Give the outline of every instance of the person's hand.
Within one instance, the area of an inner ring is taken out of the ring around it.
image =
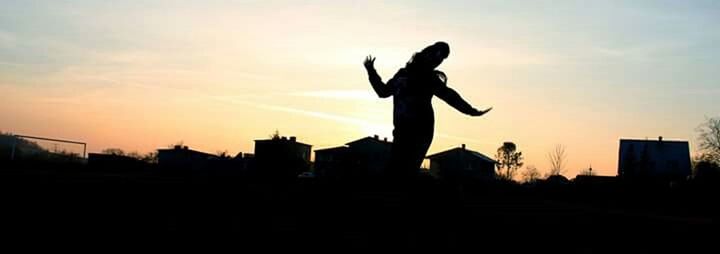
[[[492,107],[489,108],[485,110],[481,110],[473,109],[473,113],[472,111],[469,115],[474,116],[481,116],[492,110]]]
[[[368,55],[364,61],[364,65],[367,70],[371,70],[374,69],[374,65],[375,57]]]

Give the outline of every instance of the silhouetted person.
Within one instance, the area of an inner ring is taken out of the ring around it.
[[[405,67],[401,69],[385,84],[374,68],[375,57],[369,56],[365,59],[364,64],[369,76],[369,80],[375,92],[382,98],[393,96],[394,107],[393,111],[394,137],[390,161],[386,171],[387,177],[395,179],[406,179],[414,177],[417,173],[433,138],[434,126],[434,114],[431,102],[432,96],[437,96],[462,113],[473,116],[480,116],[493,109],[477,110],[467,102],[455,91],[447,86],[447,78],[444,73],[436,69],[449,54],[449,45],[444,42],[438,42],[414,54]]]

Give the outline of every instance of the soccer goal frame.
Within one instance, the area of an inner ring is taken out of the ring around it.
[[[54,142],[59,142],[73,144],[80,145],[84,146],[83,147],[82,159],[86,158],[87,150],[87,143],[83,142],[68,140],[59,139],[25,135],[13,135],[15,138],[12,145],[11,156],[11,160],[14,160],[18,141],[20,138],[27,139],[33,139]]]

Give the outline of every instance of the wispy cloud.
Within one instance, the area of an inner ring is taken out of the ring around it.
[[[481,144],[485,145],[490,144],[494,144],[496,143],[485,141],[479,140],[471,138],[446,134],[447,133],[438,133],[435,135],[439,138],[442,138],[450,140],[458,141],[468,143],[477,144]]]
[[[5,66],[21,68],[23,67],[27,67],[30,65],[26,64],[10,62],[0,62],[0,65]]]
[[[608,59],[617,60],[636,62],[647,62],[655,60],[662,57],[671,56],[679,50],[687,49],[690,45],[685,42],[671,41],[673,42],[656,42],[633,45],[629,45],[621,47],[593,47],[588,50],[592,57],[596,57]]]
[[[12,48],[16,46],[17,44],[17,40],[16,36],[8,32],[0,30],[0,49],[5,48]]]
[[[375,123],[362,119],[324,112],[301,109],[284,106],[273,105],[254,102],[227,97],[212,96],[211,98],[221,101],[234,104],[239,104],[247,106],[251,106],[257,108],[267,110],[283,112],[302,115],[317,118],[335,121],[336,122],[366,127],[375,127],[381,129],[385,129],[389,128],[389,125]]]
[[[250,106],[261,109],[295,114],[333,121],[340,123],[353,125],[361,127],[367,130],[387,130],[388,134],[393,128],[391,124],[383,124],[370,121],[363,119],[324,112],[301,109],[253,102],[235,99],[231,99],[227,97],[213,97],[216,99],[235,104],[241,104],[246,106]],[[473,144],[480,144],[484,145],[493,143],[476,139],[439,132],[435,135],[437,138],[450,140]]]
[[[323,112],[292,108],[288,107],[271,105],[260,104],[255,106],[259,108],[264,109],[279,111],[297,114],[318,118],[336,121],[337,122],[356,125],[370,127],[387,128],[388,125],[379,124],[370,122],[362,119],[356,118],[340,115]]]
[[[357,89],[355,90],[323,90],[315,91],[299,92],[291,93],[290,96],[310,97],[323,98],[343,100],[367,100],[365,101],[377,100],[377,97],[373,95],[371,91],[367,90],[361,90]]]
[[[703,95],[707,96],[712,95],[720,95],[720,88],[693,88],[689,89],[684,89],[680,91],[680,93],[688,95]]]

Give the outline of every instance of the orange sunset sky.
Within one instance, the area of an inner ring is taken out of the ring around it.
[[[525,165],[533,165],[545,173],[549,166],[547,154],[556,144],[564,144],[569,158],[565,176],[573,176],[591,164],[598,174],[615,175],[619,138],[657,138],[689,140],[694,149],[695,128],[707,117],[720,115],[717,99],[720,94],[717,72],[720,64],[720,5],[714,1],[255,1],[6,1],[0,11],[0,131],[85,141],[91,152],[113,147],[145,153],[181,140],[195,150],[206,151],[253,152],[253,139],[266,138],[277,129],[282,135],[293,136],[318,148],[336,146],[364,136],[392,137],[392,100],[374,97],[361,62],[368,53],[377,57],[376,68],[386,81],[413,53],[438,40],[448,41],[452,54],[440,67],[448,76],[448,84],[477,108],[495,107],[488,115],[477,118],[466,117],[435,98],[436,133],[430,154],[462,144],[492,157],[503,141],[514,141],[525,155]]]

